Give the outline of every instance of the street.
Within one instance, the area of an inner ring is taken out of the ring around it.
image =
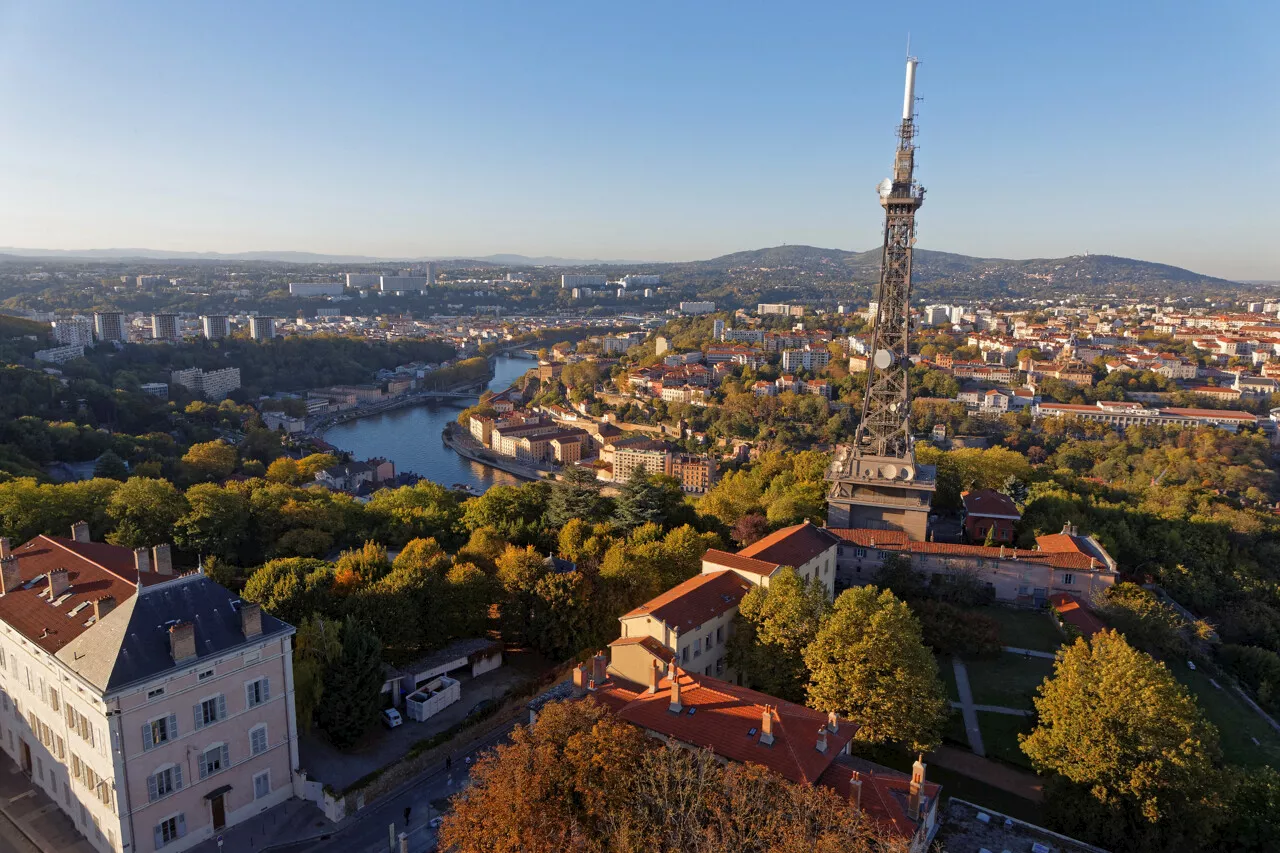
[[[38,849],[29,843],[14,824],[6,817],[0,813],[0,853],[39,853]]]

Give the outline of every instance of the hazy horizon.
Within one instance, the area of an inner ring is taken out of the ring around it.
[[[0,244],[35,249],[143,248],[170,252],[293,252],[393,258],[519,255],[662,262],[700,259],[786,243],[863,250],[877,246],[883,222],[873,187],[891,168],[907,29],[919,57],[919,178],[930,192],[920,215],[919,248],[997,258],[1055,258],[1088,252],[1143,259],[1230,279],[1280,279],[1278,112],[1269,108],[1280,62],[1269,43],[1280,9],[1244,2],[1174,8],[1148,0],[1126,6],[915,3],[908,21],[895,9],[806,2],[778,10],[719,3],[602,7],[573,3],[434,6],[408,3],[346,8],[294,3],[193,6],[136,1],[111,6],[0,0],[0,107],[11,120],[0,140]]]

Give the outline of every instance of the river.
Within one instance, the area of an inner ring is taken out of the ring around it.
[[[441,434],[447,423],[456,420],[458,414],[470,404],[460,400],[431,402],[337,424],[325,432],[323,440],[361,460],[378,456],[394,461],[397,472],[411,472],[447,486],[462,483],[484,491],[491,485],[517,484],[522,481],[512,475],[461,457],[442,443]],[[488,387],[497,393],[504,390],[537,363],[528,359],[499,356],[493,360],[495,374]]]

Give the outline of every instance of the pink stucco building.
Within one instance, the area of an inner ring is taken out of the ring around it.
[[[174,575],[167,545],[135,550],[90,541],[87,525],[74,525],[71,538],[40,536],[16,548],[0,539],[0,745],[69,816],[98,850],[137,853],[182,851],[292,796],[298,759],[291,656],[293,628],[239,598],[200,573]]]

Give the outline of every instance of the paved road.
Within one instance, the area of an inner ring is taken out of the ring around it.
[[[985,750],[970,687],[966,668],[962,660],[957,657],[952,657],[953,666],[959,698],[959,705],[962,715],[971,750],[976,756],[985,757]]]
[[[4,815],[0,813],[0,853],[41,853],[36,847],[30,844],[13,823]]]
[[[972,707],[974,711],[985,712],[1015,716],[1029,717],[1033,716],[1033,711],[1018,709],[1002,706],[975,704]],[[954,701],[951,704],[953,708],[963,710],[965,706],[962,702]]]
[[[1006,646],[1004,646],[1003,651],[1016,654],[1021,654],[1025,656],[1034,657],[1052,660],[1056,660],[1056,653]]]

